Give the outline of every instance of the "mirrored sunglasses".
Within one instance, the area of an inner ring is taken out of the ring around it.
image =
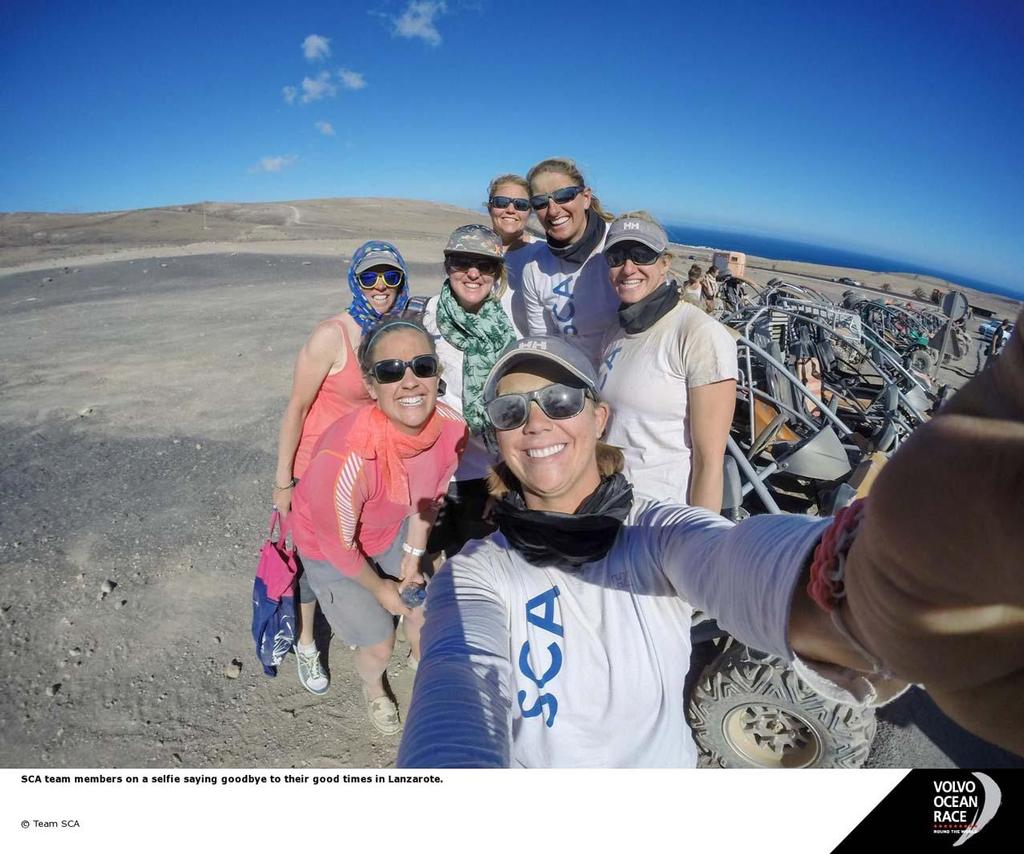
[[[437,356],[430,354],[425,354],[414,357],[411,361],[404,361],[400,359],[389,359],[376,362],[370,369],[370,374],[379,384],[389,384],[401,381],[404,377],[407,368],[411,368],[414,375],[418,378],[424,379],[436,376],[439,372],[439,362]]]
[[[549,418],[556,420],[563,420],[577,416],[582,412],[586,397],[592,396],[587,390],[556,383],[531,392],[500,395],[486,405],[486,412],[489,420],[496,430],[505,431],[521,427],[527,420],[531,401],[536,401],[543,413]]]
[[[585,187],[581,186],[571,186],[558,189],[551,193],[531,196],[530,201],[530,205],[536,210],[540,210],[548,206],[549,200],[553,200],[558,204],[565,204],[575,199],[580,193],[584,191]]]
[[[530,211],[530,201],[527,199],[504,196],[494,196],[489,199],[489,206],[494,209],[506,209],[510,204],[514,206],[515,210],[522,212]]]
[[[387,288],[397,288],[402,284],[404,277],[402,271],[395,269],[389,269],[382,271],[377,271],[369,270],[359,273],[357,277],[360,288],[365,289],[374,289],[382,279]]]
[[[605,257],[609,267],[618,267],[623,265],[627,258],[637,265],[643,266],[653,264],[663,254],[643,244],[637,243],[616,244],[605,250]]]

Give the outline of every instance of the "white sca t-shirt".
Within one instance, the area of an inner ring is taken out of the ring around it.
[[[544,243],[527,233],[524,237],[526,244],[505,254],[504,259],[505,268],[508,280],[507,306],[516,334],[517,340],[527,336],[529,326],[526,305],[522,290],[523,286],[523,271],[525,266]]]
[[[606,333],[617,320],[618,298],[610,283],[608,266],[603,254],[604,240],[604,237],[581,267],[565,261],[552,254],[546,243],[538,243],[532,257],[524,266],[522,276],[522,293],[527,315],[529,335],[552,335],[566,338],[581,349],[597,365]]]
[[[445,394],[437,398],[462,415],[463,377],[464,353],[444,339],[437,325],[436,314],[439,296],[432,296],[426,304],[422,319],[424,326],[434,339],[437,353],[443,367],[442,377],[446,386]],[[471,434],[453,479],[458,482],[483,478],[487,476],[491,467],[497,462],[497,455],[490,453],[481,437]],[[507,290],[501,300],[501,304],[511,321],[511,308],[512,292]]]
[[[684,683],[690,662],[690,624],[694,606],[714,615],[728,632],[755,648],[790,659],[787,637],[789,602],[806,561],[829,521],[799,516],[758,516],[737,526],[703,509],[636,501],[608,556],[576,571],[530,565],[498,533],[472,543],[445,564],[428,586],[422,656],[398,761],[399,767],[695,767],[697,753],[684,716]]]
[[[599,371],[599,395],[611,406],[611,417],[603,440],[624,450],[626,473],[638,495],[687,505],[691,468],[691,438],[687,389],[738,377],[736,343],[724,326],[696,307],[682,301],[646,331],[629,335],[620,329],[606,345]]]

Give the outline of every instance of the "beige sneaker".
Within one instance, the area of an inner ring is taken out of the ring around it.
[[[364,695],[366,700],[368,717],[375,728],[383,735],[394,735],[402,730],[402,726],[397,705],[387,695],[370,700]]]

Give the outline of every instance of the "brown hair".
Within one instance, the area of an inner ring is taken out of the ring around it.
[[[534,165],[527,174],[531,194],[534,190],[533,185],[537,176],[547,173],[554,173],[565,174],[573,181],[575,185],[587,187],[586,180],[573,160],[566,158],[548,158]],[[604,210],[597,196],[592,193],[590,209],[606,222],[610,222],[615,217]]]
[[[703,275],[701,269],[698,264],[693,264],[690,268],[688,273],[688,277],[689,281],[695,282]]]

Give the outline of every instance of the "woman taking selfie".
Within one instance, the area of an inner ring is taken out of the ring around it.
[[[600,356],[605,333],[614,322],[617,300],[608,287],[608,267],[601,252],[610,215],[605,212],[573,160],[554,158],[537,163],[529,172],[530,202],[546,234],[546,244],[540,244],[523,269],[523,295],[530,335],[554,335],[571,341],[586,353],[596,366]]]
[[[347,310],[318,324],[300,351],[294,370],[291,393],[280,428],[273,494],[273,503],[285,518],[290,511],[293,486],[304,474],[314,447],[325,429],[336,420],[370,401],[355,355],[364,331],[390,310],[402,308],[408,300],[409,285],[405,262],[394,245],[381,241],[370,241],[359,247],[354,254],[347,273],[352,302]],[[313,633],[316,600],[305,576],[300,572],[298,584],[299,598],[299,637],[295,648],[299,679],[306,689],[317,695],[325,693],[329,686],[328,677],[321,667]]]
[[[396,704],[387,696],[382,680],[395,640],[394,616],[405,616],[406,635],[416,659],[422,610],[406,607],[399,594],[400,587],[423,584],[420,565],[439,502],[457,465],[465,439],[465,422],[451,408],[436,402],[440,366],[431,337],[421,325],[410,320],[385,318],[368,332],[359,346],[358,362],[372,402],[333,423],[323,434],[312,459],[294,494],[290,522],[294,540],[310,584],[331,627],[347,644],[358,647],[355,657],[371,722],[381,733],[392,734],[401,729]]]
[[[599,390],[611,409],[606,441],[624,450],[626,473],[638,494],[657,499],[698,506],[720,513],[723,493],[723,461],[735,405],[737,366],[736,343],[725,327],[698,307],[683,300],[675,281],[669,278],[671,256],[665,231],[644,211],[621,215],[610,226],[603,253],[609,266],[611,286],[620,303],[617,315],[618,330],[605,348],[600,369]]]
[[[1024,736],[1019,723],[1024,662],[1024,578],[1018,570],[1024,535],[1014,497],[1024,473],[1024,344],[1016,339],[994,368],[973,379],[938,416],[915,432],[881,472],[866,503],[824,520],[798,515],[757,515],[736,525],[706,510],[635,498],[618,470],[622,458],[599,441],[609,410],[598,398],[596,373],[584,355],[561,339],[529,337],[502,354],[486,384],[487,413],[497,432],[503,462],[496,487],[501,494],[494,514],[500,531],[449,561],[430,583],[422,655],[398,767],[694,766],[698,756],[684,716],[684,679],[690,663],[689,627],[694,607],[713,613],[734,638],[796,664],[819,691],[841,702],[871,706],[892,697],[905,681],[923,683],[939,705],[963,726],[999,745],[1024,755]],[[968,488],[975,500],[965,509],[959,488]]]

